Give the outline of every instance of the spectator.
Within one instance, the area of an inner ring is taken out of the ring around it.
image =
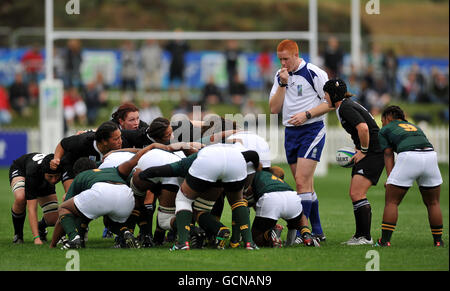
[[[391,96],[396,96],[397,94],[396,85],[397,87],[397,77],[398,61],[395,53],[393,49],[389,49],[384,55],[384,56],[382,64],[386,83],[388,92]]]
[[[81,125],[85,126],[87,117],[86,116],[87,110],[86,105],[79,93],[76,87],[71,87],[65,91],[63,99],[64,115],[66,123],[68,128],[72,128],[74,125],[76,119]]]
[[[78,40],[72,39],[67,42],[67,49],[65,61],[65,74],[66,72],[65,85],[67,87],[78,87],[78,88],[82,87],[82,83],[80,70],[82,61],[81,48],[81,42]]]
[[[233,78],[229,91],[232,104],[240,106],[245,102],[248,96],[247,95],[248,92],[246,84],[242,82],[238,73],[236,73]]]
[[[9,124],[11,121],[9,98],[7,90],[2,86],[0,86],[0,126],[4,124]]]
[[[432,77],[429,91],[430,91],[429,97],[431,102],[436,103],[444,104],[448,105],[449,103],[449,88],[448,77],[438,69],[434,67],[432,70],[431,77]]]
[[[87,125],[94,125],[97,119],[99,110],[102,106],[106,105],[106,101],[104,92],[100,90],[97,85],[96,81],[95,81],[88,84],[85,93],[85,97],[84,99],[87,110]]]
[[[358,100],[360,104],[364,107],[370,112],[375,104],[376,104],[379,97],[378,93],[373,89],[373,81],[369,75],[366,75],[361,81],[361,89],[359,97],[358,95]]]
[[[145,45],[141,49],[141,62],[143,70],[144,78],[144,89],[152,91],[159,91],[161,86],[161,70],[162,50],[157,40],[148,39],[150,40],[146,40]]]
[[[169,75],[170,89],[174,88],[173,87],[175,83],[177,87],[184,84],[185,77],[184,73],[185,69],[185,57],[186,53],[190,50],[189,44],[185,40],[181,39],[178,39],[171,41],[166,45],[165,49],[171,54],[171,58],[169,70]],[[181,29],[176,29],[175,32],[181,32]]]
[[[137,55],[135,51],[134,43],[131,41],[126,41],[123,46],[121,57],[121,63],[122,67],[121,72],[122,81],[121,86],[121,90],[125,91],[127,90],[136,91],[136,82],[138,66],[138,60]]]
[[[57,79],[62,79],[63,81],[65,74],[65,63],[64,56],[61,50],[61,49],[54,47],[53,54],[53,64],[54,78]]]
[[[406,101],[410,103],[420,103],[425,102],[428,98],[425,91],[425,79],[421,72],[419,67],[415,63],[411,68],[411,70],[407,73],[407,77],[403,80],[402,85],[401,98]]]
[[[25,53],[22,58],[21,61],[26,73],[26,77],[25,80],[29,83],[34,82],[32,83],[37,83],[38,81],[38,74],[42,71],[43,63],[44,60],[40,52],[39,46],[37,44],[33,44],[32,48]]]
[[[141,108],[139,112],[140,116],[140,120],[141,120],[149,124],[155,119],[159,117],[163,117],[162,111],[158,105],[158,104],[152,102],[146,99],[142,99],[144,100],[141,100],[140,105]]]
[[[229,89],[232,85],[235,74],[238,72],[238,60],[240,53],[241,53],[238,44],[239,43],[235,40],[228,40],[226,44],[226,49],[224,53],[225,55],[226,64],[226,68],[228,79],[228,83]]]
[[[221,91],[215,83],[215,81],[214,76],[210,75],[208,81],[203,88],[201,104],[202,107],[205,106],[218,104],[223,102],[223,99]]]
[[[264,99],[269,94],[272,87],[273,81],[274,69],[272,61],[272,57],[267,47],[264,47],[263,51],[259,54],[257,58],[257,62],[262,80],[262,85]]]
[[[28,85],[23,81],[23,77],[21,73],[17,73],[13,82],[9,89],[10,103],[13,110],[21,116],[27,116],[28,113],[29,97]]]
[[[343,54],[340,48],[338,39],[333,36],[328,39],[328,43],[324,55],[324,61],[325,69],[330,79],[340,77],[342,70]]]

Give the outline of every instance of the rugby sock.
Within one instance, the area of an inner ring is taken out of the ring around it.
[[[242,200],[235,203],[231,206],[232,212],[232,217],[234,216],[235,219],[232,219],[235,221],[236,227],[239,227],[240,234],[242,235],[242,240],[243,238],[244,243],[251,242],[253,242],[252,237],[250,226],[250,222],[249,213],[247,205],[245,201]]]
[[[181,210],[176,213],[176,221],[178,240],[178,244],[185,244],[185,242],[189,241],[190,227],[190,225],[192,220],[192,216],[193,216],[191,211],[183,210]]]
[[[140,219],[141,213],[139,209],[133,209],[125,224],[129,230],[129,231],[134,232],[135,227],[138,223]]]
[[[431,230],[433,238],[435,243],[438,242],[442,241],[441,236],[442,238],[443,229],[443,225],[430,225]]]
[[[201,214],[200,215],[198,219],[198,225],[208,234],[210,234],[216,236],[219,231],[221,227],[226,227],[219,221],[217,221],[215,216],[210,213],[205,212]]]
[[[396,224],[383,221],[382,222],[382,227],[381,225],[382,231],[381,243],[385,243],[390,242],[391,238],[392,235],[395,230]]]
[[[312,233],[317,234],[323,234],[323,230],[322,230],[320,218],[319,213],[319,202],[317,196],[315,192],[313,192],[312,195],[312,201],[310,214],[309,218],[311,223]]]
[[[311,210],[312,206],[312,192],[306,192],[304,193],[298,193],[301,199],[302,209],[303,207],[303,213],[308,220],[310,217]],[[297,236],[301,236],[301,235],[300,231],[297,231]]]
[[[301,193],[297,194],[299,195],[301,199],[301,203],[303,208],[303,212],[307,219],[309,219],[311,211],[312,205],[312,192],[307,192],[305,193]]]
[[[363,236],[370,241],[371,237],[370,231],[371,225],[371,218],[372,214],[371,211],[371,207],[369,202],[366,198],[353,202],[353,206],[355,219],[356,228],[355,237],[359,237]]]
[[[71,240],[78,234],[76,218],[73,214],[65,214],[60,216],[60,222],[64,229],[64,230],[68,236],[69,240]]]
[[[39,221],[38,226],[39,231],[45,231],[46,227],[48,226],[44,218],[43,218]]]
[[[23,228],[26,215],[26,214],[25,210],[23,213],[16,213],[11,209],[12,220],[14,229],[14,234],[18,235],[19,237],[23,238]]]

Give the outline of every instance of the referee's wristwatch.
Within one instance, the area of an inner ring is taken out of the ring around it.
[[[305,114],[307,119],[311,119],[312,117],[311,113],[309,111],[305,111]]]

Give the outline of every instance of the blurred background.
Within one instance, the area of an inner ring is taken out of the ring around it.
[[[268,99],[275,71],[280,67],[276,54],[276,46],[280,40],[188,40],[184,41],[158,40],[107,40],[66,39],[54,41],[53,64],[53,76],[64,81],[64,126],[66,136],[81,129],[92,128],[111,118],[111,114],[122,102],[133,101],[140,109],[141,119],[149,123],[158,116],[170,117],[175,113],[191,114],[193,105],[201,105],[203,113],[232,114],[269,114]],[[353,97],[368,109],[380,123],[380,111],[388,104],[397,104],[406,110],[409,119],[425,127],[431,138],[440,148],[441,161],[448,163],[449,81],[449,0],[380,0],[380,14],[369,14],[364,11],[367,1],[361,0],[361,68],[354,68],[351,59],[351,0],[318,0],[318,33],[319,57],[316,65],[326,70],[330,77],[338,76],[346,80]],[[190,31],[308,31],[308,0],[218,0],[212,1],[142,0],[136,1],[114,0],[80,0],[80,14],[66,14],[66,0],[54,0],[54,30]],[[0,5],[0,160],[4,166],[11,164],[5,152],[8,143],[23,146],[25,151],[39,150],[36,145],[39,134],[39,81],[45,78],[45,0],[1,0]],[[298,40],[301,57],[308,61],[310,55],[308,41]],[[340,130],[336,115],[328,114],[328,127]],[[18,138],[11,132],[22,132],[25,137]]]

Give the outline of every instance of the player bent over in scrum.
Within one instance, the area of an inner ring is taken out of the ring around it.
[[[243,199],[243,190],[247,174],[247,161],[252,161],[257,168],[259,164],[259,158],[256,152],[250,151],[242,153],[236,146],[227,144],[216,144],[202,149],[195,158],[188,157],[186,160],[191,159],[192,163],[188,169],[186,176],[176,197],[176,222],[178,239],[177,243],[173,246],[172,250],[190,249],[189,241],[190,225],[193,215],[192,205],[198,197],[202,198],[203,204],[213,205],[219,191],[209,191],[213,188],[217,187],[219,181],[232,202],[232,212],[236,213],[236,222],[240,227],[242,236],[247,249],[251,250],[257,248],[251,237],[249,216],[247,205]],[[159,167],[157,176],[171,176],[177,174],[169,164],[168,167]],[[144,180],[155,175],[153,172],[156,168],[151,168],[139,173],[139,179]],[[213,193],[216,197],[210,197]]]
[[[78,232],[77,219],[81,217],[83,222],[87,225],[89,221],[103,215],[107,216],[106,220],[108,228],[114,233],[120,236],[123,236],[129,247],[137,248],[140,247],[132,233],[128,231],[124,224],[133,209],[135,203],[132,191],[128,186],[126,180],[137,163],[140,157],[154,146],[149,146],[139,151],[132,159],[123,163],[116,168],[96,169],[96,164],[87,158],[82,158],[78,160],[74,166],[74,173],[76,168],[91,168],[91,170],[86,170],[77,174],[67,193],[65,201],[60,205],[59,212],[59,218],[60,224],[65,232],[68,236],[68,241],[63,245],[63,249],[74,248],[78,248],[82,246],[82,240],[83,234]],[[55,232],[52,240],[51,248],[55,246],[62,233],[62,231],[55,228]]]
[[[256,172],[254,179],[249,190],[256,204],[255,207],[256,212],[252,227],[252,233],[255,243],[260,246],[282,247],[281,234],[283,227],[277,224],[279,218],[284,219],[287,223],[288,230],[286,246],[294,245],[298,230],[300,232],[302,241],[306,246],[320,246],[318,240],[311,235],[311,232],[307,225],[307,220],[303,213],[303,209],[300,196],[283,180],[284,172],[281,168],[273,167],[273,172],[265,171]]]

